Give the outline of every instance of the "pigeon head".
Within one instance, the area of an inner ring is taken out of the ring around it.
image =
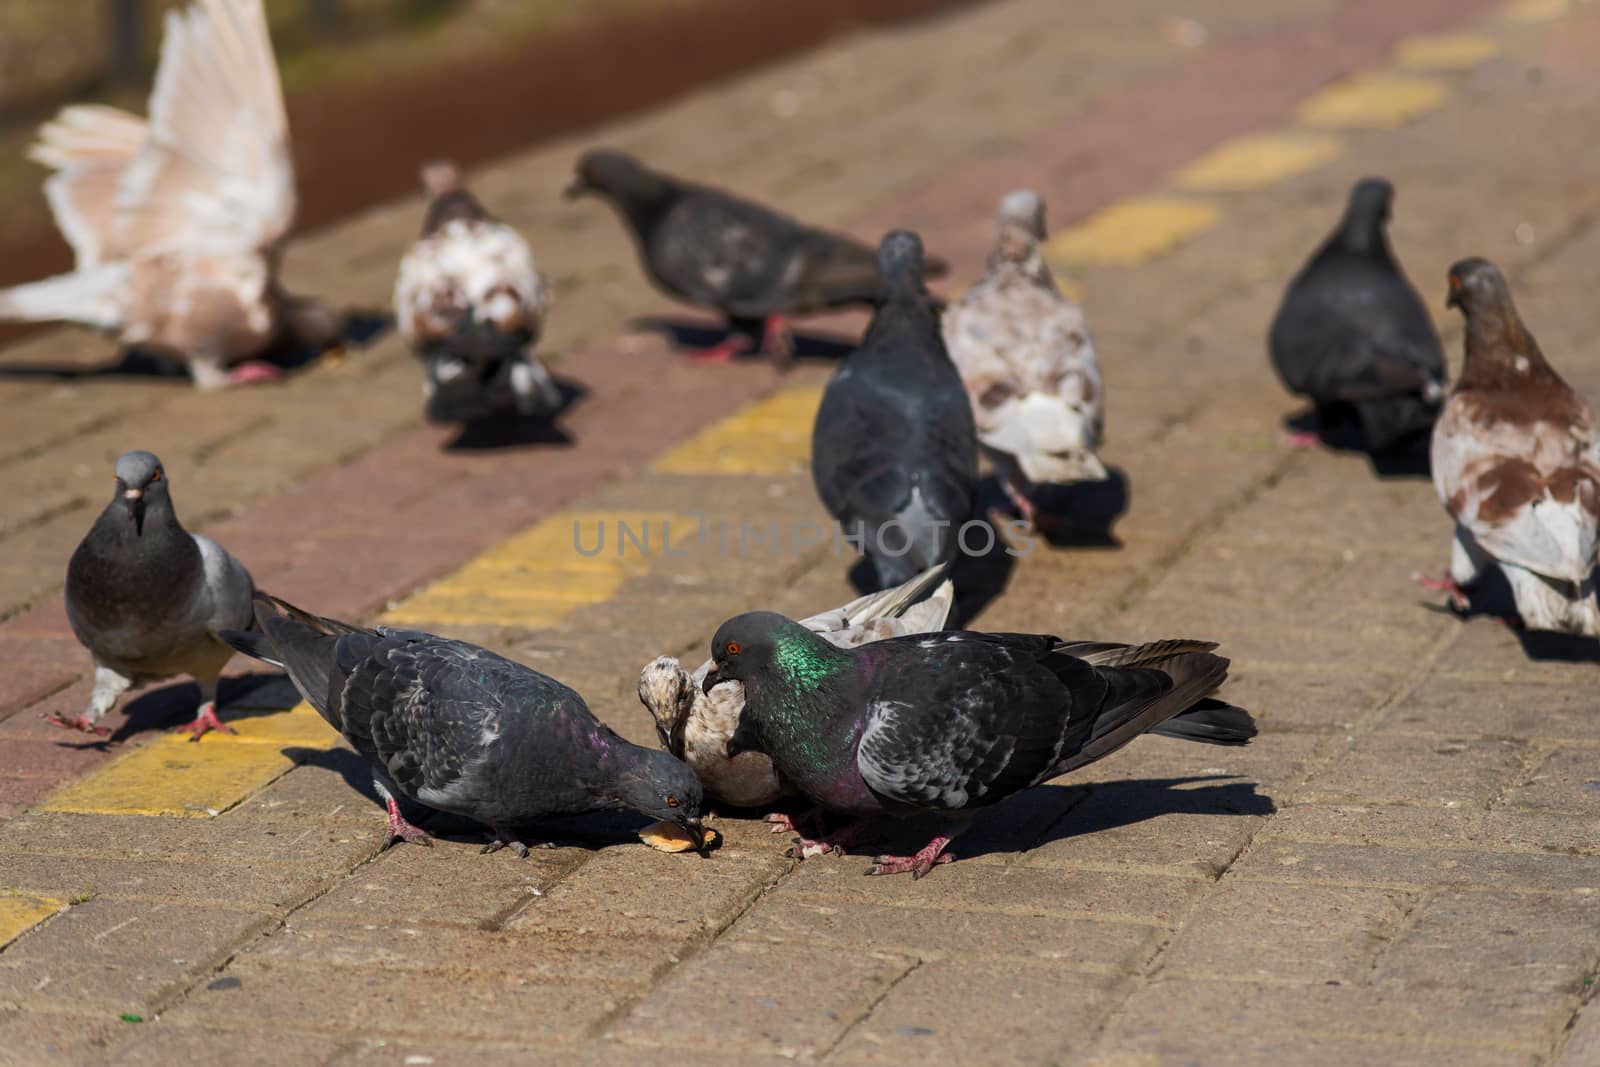
[[[1384,246],[1384,228],[1389,220],[1393,196],[1393,186],[1388,180],[1378,177],[1368,177],[1359,181],[1352,187],[1344,217],[1339,230],[1340,243],[1346,250],[1367,252]]]
[[[645,666],[638,679],[637,690],[640,701],[652,715],[661,741],[670,751],[682,752],[682,732],[694,705],[696,694],[691,676],[674,657],[661,656]]]
[[[1506,281],[1496,266],[1485,259],[1473,257],[1458,261],[1449,270],[1447,306],[1460,309],[1467,320],[1465,344],[1466,358],[1458,385],[1473,388],[1517,387],[1533,380],[1560,380],[1520,318]]]
[[[1039,245],[1046,235],[1045,208],[1043,199],[1033,190],[1021,189],[1007,194],[1000,202],[997,219],[997,238],[992,259],[996,261],[1024,263],[1036,258]]]
[[[752,612],[729,619],[719,627],[712,644],[713,668],[703,680],[702,691],[708,694],[717,684],[731,680],[739,681],[749,690],[767,678],[790,690],[807,690],[815,688],[833,674],[848,655],[799,623],[773,612]]]
[[[681,829],[693,839],[697,848],[703,847],[704,835],[701,819],[704,804],[703,787],[693,771],[683,762],[664,750],[638,748],[639,757],[630,768],[619,775],[615,785],[614,800],[628,808],[655,820],[667,822]]]
[[[924,271],[924,252],[922,242],[916,234],[908,231],[892,231],[883,238],[877,251],[877,267],[885,288],[889,295],[919,294],[923,291]]]
[[[142,534],[146,509],[153,506],[164,508],[170,507],[166,477],[160,459],[152,453],[145,451],[131,451],[118,458],[115,467],[115,493],[110,507],[126,510],[135,526],[136,533]]]
[[[1473,257],[1458,261],[1449,268],[1447,307],[1460,309],[1469,319],[1475,314],[1481,312],[1500,313],[1512,304],[1508,286],[1497,267],[1485,259]]]
[[[649,203],[671,191],[671,183],[646,167],[631,156],[614,150],[598,149],[584,154],[579,161],[574,179],[564,192],[565,198],[570,200],[585,195],[600,195],[622,204]]]
[[[449,161],[435,161],[424,165],[420,172],[421,181],[429,199],[422,232],[424,236],[434,233],[451,221],[484,219],[488,216],[481,204],[465,186],[460,171],[454,163]]]

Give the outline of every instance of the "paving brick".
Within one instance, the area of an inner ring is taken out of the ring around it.
[[[1131,972],[1148,959],[1165,936],[1165,927],[1158,924],[1095,921],[979,911],[953,911],[934,924],[923,909],[787,898],[781,887],[758,902],[725,936],[732,939],[765,943],[828,946],[884,953],[926,961],[948,958],[998,958],[1046,961],[1088,969]]]
[[[38,812],[13,820],[0,834],[0,853],[166,859],[182,862],[280,864],[342,870],[359,863],[374,852],[379,841],[371,835],[355,833],[351,828],[319,825],[296,826],[229,816],[203,820]]]
[[[1389,709],[1378,724],[1384,729],[1448,734],[1600,742],[1600,724],[1593,712],[1592,687],[1586,683],[1567,686],[1547,684],[1517,684],[1520,680],[1543,683],[1525,667],[1510,679],[1472,681],[1446,676],[1432,676]]]
[[[225,1063],[233,1067],[266,1067],[289,1062],[311,1066],[339,1062],[355,1043],[348,1038],[334,1038],[295,1033],[281,1026],[233,1028],[225,1026],[189,1026],[173,1025],[163,1021],[144,1024],[136,1030],[133,1039],[120,1047],[108,1062],[121,1067],[163,1067],[175,1063]]]
[[[639,846],[621,846],[602,850],[510,921],[510,928],[517,931],[565,930],[626,937],[662,937],[680,941],[721,929],[743,912],[747,905],[789,865],[776,846],[765,852],[720,848],[704,860],[690,853],[667,855]]]
[[[1544,1061],[1537,1052],[1490,1047],[1412,1043],[1360,1035],[1338,1036],[1312,1032],[1289,1035],[1242,1033],[1230,1029],[1226,1032],[1198,1030],[1165,1031],[1116,1029],[1103,1038],[1101,1047],[1115,1050],[1065,1059],[1066,1067],[1152,1067],[1156,1065],[1224,1063],[1265,1067],[1292,1062],[1297,1067],[1347,1067],[1352,1064],[1381,1063],[1388,1067],[1435,1067],[1442,1062],[1461,1067],[1532,1067]]]
[[[1524,990],[1577,995],[1585,992],[1585,980],[1592,980],[1597,954],[1593,945],[1573,935],[1575,930],[1594,929],[1600,908],[1600,896],[1592,894],[1447,893],[1430,894],[1412,913],[1403,929],[1379,962],[1373,976],[1400,989],[1443,989]]]
[[[1231,869],[1238,877],[1277,882],[1408,887],[1535,889],[1544,892],[1600,891],[1600,857],[1539,853],[1462,851],[1456,849],[1350,845],[1270,840],[1256,843]]]
[[[1031,1064],[1056,1061],[1063,1054],[1085,1045],[1115,1001],[1116,987],[1064,969],[1043,964],[999,964],[960,960],[926,962],[897,983],[828,1060],[839,1063],[901,1063],[980,1049],[986,1064]]]
[[[459,974],[390,973],[362,968],[332,967],[278,961],[246,960],[234,963],[221,977],[238,979],[236,987],[214,981],[163,1016],[165,1020],[181,1025],[227,1026],[236,1022],[243,1008],[263,1018],[292,1019],[296,1030],[333,1036],[363,1033],[380,1026],[386,1035],[432,1038],[484,1037],[533,1043],[576,1040],[619,1004],[600,985],[579,982],[476,977]]]
[[[0,1065],[7,1067],[73,1067],[99,1058],[126,1036],[130,1025],[115,1020],[84,1014],[64,1014],[41,1012],[25,1012],[0,1008]]]
[[[1331,732],[1348,731],[1370,716],[1373,710],[1399,686],[1398,676],[1338,668],[1306,671],[1272,671],[1260,669],[1253,663],[1248,662],[1231,667],[1225,694],[1228,700],[1251,711],[1262,730],[1272,732],[1286,729]]]
[[[576,849],[534,849],[525,860],[508,851],[480,856],[482,845],[435,839],[430,847],[396,846],[351,872],[300,914],[320,920],[334,918],[381,923],[399,920],[409,923],[442,923],[475,926],[494,925],[535,899],[534,890],[542,892],[585,859]]]
[[[1050,831],[1052,839],[1016,858],[1016,862],[1029,866],[1149,869],[1212,877],[1221,873],[1264,821],[1272,803],[1247,784],[1227,782],[1157,790],[1140,783],[1114,783],[1099,787]]]
[[[790,945],[779,946],[721,941],[677,971],[673,980],[642,1000],[608,1029],[607,1036],[626,1045],[681,1047],[687,1057],[701,1049],[744,1050],[807,1057],[826,1051],[858,1019],[867,1013],[890,986],[913,966],[912,960],[893,955]]]
[[[1357,983],[1365,979],[1415,899],[1413,894],[1391,890],[1247,882],[1228,879],[1192,911],[1160,960],[1162,973],[1182,977],[1310,983]]]
[[[1430,736],[1416,737],[1376,734],[1343,739],[1331,761],[1312,776],[1299,796],[1307,801],[1436,804],[1485,806],[1518,776],[1532,753],[1530,746],[1510,740]]]
[[[125,1012],[151,1014],[178,996],[191,982],[223,961],[241,941],[277,923],[271,912],[98,899],[75,905],[0,954],[0,1002],[52,1010],[95,1010],[110,1016]]]
[[[1600,848],[1586,822],[1543,812],[1398,806],[1328,805],[1298,805],[1284,809],[1263,828],[1258,840],[1282,839],[1427,847],[1452,847],[1494,852],[1564,853],[1574,855],[1600,855]]]
[[[1539,760],[1526,781],[1507,792],[1503,801],[1506,807],[1515,810],[1541,810],[1566,812],[1592,819],[1600,812],[1600,769],[1597,765],[1597,752],[1592,748],[1576,748],[1562,747],[1554,750]]]
[[[3,875],[4,887],[69,899],[86,894],[113,899],[205,904],[229,907],[285,907],[298,904],[333,881],[335,875],[325,868],[265,862],[207,863],[50,854],[6,854]]]

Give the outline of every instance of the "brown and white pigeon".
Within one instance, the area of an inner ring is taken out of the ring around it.
[[[1046,233],[1044,200],[1032,190],[1017,190],[1004,197],[999,205],[997,238],[985,275],[943,313],[943,339],[971,400],[980,444],[1001,468],[1006,489],[1025,518],[1032,522],[1034,486],[1105,480],[1108,473],[1096,454],[1104,433],[1104,390],[1091,336],[1082,309],[1059,291],[1040,250]]]
[[[187,10],[168,12],[148,121],[110,106],[70,105],[43,127],[30,157],[54,169],[44,188],[57,224],[76,254],[74,272],[0,292],[0,319],[74,322],[114,334],[121,343],[183,360],[202,390],[278,376],[276,367],[253,359],[286,334],[316,345],[333,341],[342,327],[336,315],[318,303],[289,296],[277,285],[277,258],[295,212],[294,174],[282,93],[261,0],[197,0]]]
[[[1517,312],[1505,280],[1491,262],[1476,258],[1456,262],[1449,274],[1449,302],[1466,316],[1465,363],[1433,430],[1431,458],[1435,489],[1456,524],[1449,571],[1442,580],[1419,579],[1423,584],[1448,591],[1457,608],[1467,607],[1467,592],[1492,564],[1505,574],[1523,624],[1530,629],[1600,636],[1600,614],[1594,583],[1600,525],[1600,451],[1592,409],[1551,367]]]
[[[132,451],[116,460],[114,494],[68,562],[64,605],[74,633],[91,654],[96,671],[93,692],[86,710],[76,717],[46,716],[54,724],[93,733],[106,733],[97,723],[127,689],[187,673],[199,684],[201,701],[193,721],[181,728],[195,740],[209,730],[234,732],[217,718],[215,704],[218,678],[233,650],[214,635],[219,629],[251,627],[253,583],[244,566],[212,539],[186,531],[176,515],[161,461],[150,452]]]
[[[785,317],[876,303],[881,292],[874,249],[848,237],[813,228],[763,206],[710,187],[694,184],[653,170],[626,153],[596,149],[583,155],[566,196],[600,195],[612,203],[633,234],[647,274],[667,295],[727,315],[734,335],[698,358],[719,363],[750,349],[758,336],[765,352],[784,364],[793,352]],[[923,263],[926,277],[939,277],[947,266],[931,256]]]
[[[424,386],[428,417],[435,422],[466,421],[503,413],[550,415],[562,406],[561,390],[533,352],[544,325],[551,297],[526,241],[511,227],[491,216],[465,185],[454,163],[438,162],[423,167],[422,181],[429,198],[422,235],[402,260],[393,297],[399,333],[413,347],[427,369]]]
[[[694,769],[709,796],[736,807],[762,807],[773,803],[791,791],[778,779],[769,757],[749,751],[730,758],[725,751],[745,704],[742,686],[732,679],[705,692],[702,685],[713,664],[707,659],[692,675],[673,657],[657,657],[641,671],[638,683],[639,699],[652,714],[663,746]],[[933,567],[900,586],[861,597],[843,606],[803,620],[799,623],[838,647],[851,647],[904,634],[927,633],[942,629],[953,605],[954,585],[947,579],[940,581],[946,567]],[[774,815],[779,830],[793,827],[784,816]],[[937,581],[938,586],[929,597],[923,596]]]

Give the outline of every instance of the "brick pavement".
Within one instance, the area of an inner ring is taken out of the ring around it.
[[[1025,179],[1049,190],[1058,226],[1111,205],[1134,219],[1152,200],[1204,207],[1204,225],[1145,264],[1119,265],[1091,218],[1059,243],[1097,331],[1113,407],[1108,458],[1132,483],[1118,551],[1042,550],[1022,560],[980,624],[1132,639],[1188,633],[1220,639],[1236,664],[1229,697],[1258,711],[1264,734],[1237,753],[1147,738],[1108,762],[982,816],[958,863],[923,881],[860,878],[863,857],[792,864],[763,826],[722,819],[727,845],[707,862],[625,846],[479,858],[470,836],[374,856],[377,811],[346,783],[360,772],[308,715],[264,697],[235,712],[249,736],[185,747],[147,738],[161,698],[125,725],[133,752],[39,801],[51,785],[104,763],[37,726],[38,696],[82,673],[52,596],[61,561],[98,503],[100,468],[136,424],[168,452],[180,504],[249,561],[267,586],[323,610],[363,615],[448,572],[394,611],[497,646],[570,682],[630,737],[650,736],[632,695],[634,669],[655,652],[698,654],[719,618],[756,605],[803,612],[845,596],[841,562],[827,553],[657,556],[598,579],[561,576],[562,604],[520,615],[479,576],[492,566],[540,589],[553,566],[538,536],[522,536],[458,573],[455,564],[561,508],[587,516],[681,513],[792,524],[821,518],[794,441],[824,366],[775,382],[764,368],[683,368],[649,340],[605,341],[616,321],[654,308],[610,219],[546,207],[572,149],[563,145],[492,170],[483,191],[561,256],[564,366],[595,389],[568,421],[576,448],[440,455],[441,434],[415,428],[415,375],[390,341],[276,390],[213,399],[148,384],[0,385],[51,437],[9,438],[2,478],[35,510],[6,525],[12,614],[0,631],[10,687],[0,853],[0,930],[28,929],[0,954],[0,1062],[170,1062],[183,1054],[228,1062],[872,1062],[941,1055],[986,1062],[1590,1063],[1600,1042],[1587,1001],[1599,956],[1592,659],[1533,658],[1500,626],[1430,613],[1405,576],[1444,563],[1448,527],[1424,480],[1378,479],[1359,457],[1279,451],[1276,421],[1291,408],[1265,368],[1261,336],[1284,279],[1328,226],[1352,178],[1377,169],[1398,182],[1396,245],[1431,305],[1448,262],[1471,250],[1507,265],[1531,326],[1575,385],[1600,396],[1586,269],[1595,263],[1592,108],[1600,17],[1587,8],[1304,3],[1186,8],[1213,36],[1188,55],[1168,7],[1136,3],[1065,26],[1055,4],[1015,0],[850,43],[619,127],[617,140],[868,231],[909,216],[970,275],[980,261],[992,194]],[[295,248],[292,271],[376,304],[416,213],[409,204],[359,219]],[[1322,126],[1351,96],[1300,105],[1337,76],[1394,70],[1391,48],[1406,34],[1469,31],[1467,42],[1410,41],[1405,56],[1477,56],[1466,69],[1425,74],[1446,92],[1420,114],[1409,90]],[[941,77],[885,61],[910,49],[994,78]],[[818,103],[785,123],[759,118],[781,88]],[[94,351],[73,335],[31,345],[30,359]],[[714,419],[778,387],[770,414]],[[1296,146],[1331,136],[1335,155],[1308,163]],[[627,838],[626,821],[600,820],[586,839]],[[704,436],[646,466],[663,445],[704,427]],[[1273,62],[1272,40],[1315,47]],[[85,479],[62,489],[68,451]]]

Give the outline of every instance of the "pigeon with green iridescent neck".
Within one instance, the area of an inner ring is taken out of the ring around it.
[[[953,824],[912,856],[879,856],[868,874],[911,872],[916,878],[955,857],[947,847],[977,810],[1104,757],[1147,731],[1218,745],[1244,745],[1256,732],[1250,713],[1209,697],[1226,677],[1229,660],[1213,654],[1211,641],[1169,640],[1140,645],[1063,641],[1053,636],[955,631],[890,639],[851,649],[837,648],[799,624],[772,612],[756,612],[729,619],[716,632],[706,689],[730,678],[743,683],[746,707],[727,752],[763,751],[780,775],[825,811],[856,817],[858,821],[824,838],[798,841],[792,855],[844,850],[875,818],[939,812]]]

